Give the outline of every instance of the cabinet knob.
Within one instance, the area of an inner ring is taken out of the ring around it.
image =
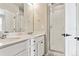
[[[43,43],[42,41],[41,43]]]
[[[34,50],[33,50],[34,52],[36,51]]]
[[[34,40],[34,42],[35,42],[35,41]]]

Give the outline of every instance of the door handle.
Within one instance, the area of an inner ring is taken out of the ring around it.
[[[79,37],[78,37],[73,38],[79,40]]]
[[[72,36],[69,34],[62,34],[62,36],[67,37],[68,36]]]

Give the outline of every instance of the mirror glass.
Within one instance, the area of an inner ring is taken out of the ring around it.
[[[32,33],[34,30],[34,11],[33,6],[28,5],[30,4],[24,3],[0,3],[0,32],[4,32],[2,33],[6,32],[5,33],[17,32],[21,32]],[[32,4],[31,3],[31,5],[32,5]]]
[[[7,4],[9,3],[2,3],[4,4],[0,4],[0,32],[10,33],[11,32],[23,32],[24,30],[25,29],[21,27],[23,27],[23,22],[24,18],[23,20],[24,16],[24,4],[17,3],[13,4],[14,3]]]
[[[0,9],[0,32],[14,32],[15,30],[15,21],[14,14],[6,10],[2,9]]]

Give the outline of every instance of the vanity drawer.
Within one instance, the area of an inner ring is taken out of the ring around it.
[[[15,55],[21,51],[25,49],[26,49],[27,44],[26,40],[25,42],[18,43],[11,46],[10,46],[0,49],[0,56],[11,56]]]
[[[28,51],[24,50],[23,51],[16,55],[17,56],[28,56]]]

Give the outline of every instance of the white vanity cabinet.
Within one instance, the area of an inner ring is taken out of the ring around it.
[[[18,42],[18,41],[15,42],[2,47],[1,49],[0,47],[0,56],[43,56],[44,54],[44,50],[45,52],[44,48],[45,44],[44,46],[44,35],[38,35],[40,36],[33,37],[23,41]],[[10,43],[10,42],[9,41],[9,43]]]
[[[25,49],[19,52],[16,56],[28,56],[29,52],[28,53],[29,49],[29,40],[27,40],[25,46],[24,44],[25,48]],[[22,47],[21,46],[21,48],[22,48]]]
[[[23,54],[23,56],[28,54],[28,53],[24,53],[25,50],[27,52],[27,48],[26,50],[27,45],[27,41],[23,41],[25,42],[21,42],[11,45],[12,46],[7,46],[4,48],[0,49],[0,56],[17,56],[21,54],[21,57]]]

